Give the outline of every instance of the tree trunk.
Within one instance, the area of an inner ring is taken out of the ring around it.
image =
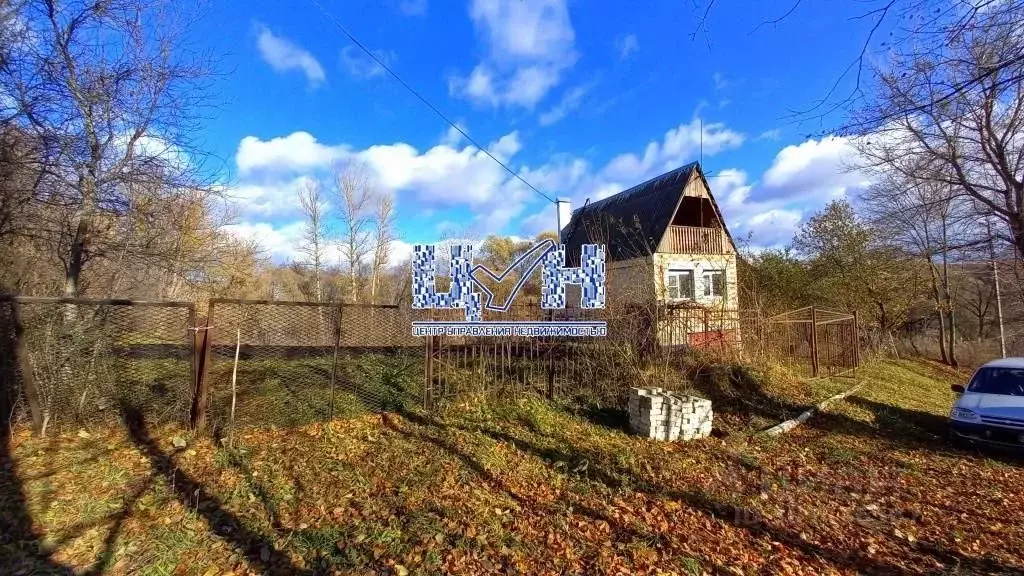
[[[948,264],[948,256],[947,227],[944,219],[942,230],[943,235],[942,240],[943,244],[942,249],[942,286],[944,297],[944,306],[949,320],[948,343],[947,347],[949,364],[954,367],[958,366],[955,353],[955,314],[950,292]]]
[[[948,357],[946,351],[946,341],[945,318],[943,311],[942,300],[939,288],[939,283],[934,263],[929,260],[929,265],[932,293],[938,315],[939,325],[939,333],[938,342],[941,362],[945,364],[949,363]]]
[[[89,231],[89,217],[86,213],[85,207],[79,212],[78,221],[70,250],[64,288],[64,297],[73,298],[78,296],[81,272],[82,270],[87,239]]]

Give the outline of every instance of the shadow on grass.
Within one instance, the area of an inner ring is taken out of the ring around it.
[[[557,448],[540,447],[525,438],[490,427],[474,428],[449,425],[463,430],[479,432],[493,439],[510,443],[520,450],[529,453],[557,471],[566,473],[567,467],[558,464],[562,462],[587,461],[589,466],[580,475],[598,482],[614,490],[629,489],[644,493],[652,497],[679,501],[696,510],[764,540],[783,543],[808,559],[826,562],[838,567],[853,569],[869,574],[889,574],[906,572],[902,566],[872,557],[858,549],[811,543],[805,540],[797,530],[775,524],[759,515],[756,511],[722,501],[701,490],[676,490],[668,489],[630,469],[612,464],[599,464],[608,460],[606,456],[594,448],[575,446],[568,437],[546,436],[559,442]],[[930,557],[935,560],[971,573],[1006,574],[1020,574],[1019,570],[989,559],[969,557],[954,550],[948,550],[932,543],[918,542],[912,548],[916,552]],[[762,469],[757,465],[744,462],[737,458],[735,464],[749,472],[757,473]],[[889,538],[897,547],[905,544],[890,534]],[[445,426],[435,421],[430,425]]]
[[[400,415],[406,420],[416,425],[421,430],[409,429],[396,423],[385,415],[384,422],[386,427],[410,439],[432,445],[452,455],[471,471],[492,490],[509,498],[536,516],[557,515],[567,511],[572,514],[578,514],[594,521],[603,522],[610,527],[613,541],[619,543],[637,542],[647,546],[657,546],[665,537],[655,532],[638,530],[624,525],[611,516],[593,507],[574,501],[563,507],[553,504],[542,504],[527,496],[513,490],[488,470],[469,453],[444,436],[450,428],[473,432],[481,432],[496,440],[515,442],[518,447],[521,441],[522,446],[537,449],[532,444],[494,430],[462,428],[457,426],[450,426],[439,420],[404,410]],[[563,462],[566,454],[556,450],[551,451],[537,450],[538,458]],[[705,558],[699,558],[707,566],[716,566]]]
[[[270,538],[252,529],[220,504],[215,496],[197,480],[179,469],[175,463],[173,455],[163,451],[151,436],[141,414],[131,406],[122,406],[122,413],[132,441],[150,462],[156,476],[161,477],[172,490],[179,503],[188,509],[193,509],[206,520],[212,532],[218,537],[241,551],[252,568],[264,574],[312,574],[312,572],[293,565],[287,555],[277,550]],[[107,539],[112,543],[115,539]]]
[[[237,422],[243,425],[291,427],[299,427],[331,419],[397,409],[419,400],[417,384],[421,381],[415,369],[421,367],[421,357],[408,354],[401,350],[389,353],[345,349],[340,351],[334,378],[334,400],[333,415],[331,403],[332,357],[280,358],[262,357],[239,362],[237,380]],[[231,359],[216,357],[211,373],[213,394],[212,407],[215,426],[222,435],[229,419],[231,400]]]
[[[73,569],[52,559],[52,552],[41,545],[41,536],[35,531],[25,495],[11,451],[9,428],[5,421],[0,441],[0,574],[73,574]],[[87,526],[81,528],[82,532],[92,526]]]
[[[41,545],[41,536],[36,532],[24,489],[12,451],[12,427],[14,423],[10,420],[20,396],[18,366],[19,362],[17,342],[23,331],[17,308],[12,302],[0,303],[0,429],[0,506],[0,574],[24,573],[29,574],[72,574],[72,569],[52,559],[52,553]]]
[[[877,427],[861,425],[869,431],[857,430],[850,432],[864,434],[872,433],[892,441],[926,448],[951,455],[971,455],[994,459],[1010,465],[1024,466],[1024,447],[1018,450],[965,442],[955,442],[950,438],[948,419],[935,413],[889,405],[855,395],[846,399],[852,404],[872,412]]]

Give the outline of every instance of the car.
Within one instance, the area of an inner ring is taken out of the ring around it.
[[[1024,450],[1024,358],[1017,357],[991,361],[978,368],[966,386],[954,385],[950,388],[959,395],[949,415],[950,431],[954,439]]]

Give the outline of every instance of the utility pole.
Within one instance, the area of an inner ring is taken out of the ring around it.
[[[1002,359],[1006,357],[1005,335],[1003,317],[1001,302],[1001,295],[998,269],[990,220],[987,216],[985,219],[987,228],[990,257],[993,277],[996,302],[997,319],[999,330],[1000,351]]]

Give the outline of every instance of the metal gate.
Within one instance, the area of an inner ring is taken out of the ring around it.
[[[804,367],[812,377],[845,375],[855,370],[860,362],[859,327],[857,313],[847,313],[809,306],[767,318],[767,336],[765,345],[776,357]]]

